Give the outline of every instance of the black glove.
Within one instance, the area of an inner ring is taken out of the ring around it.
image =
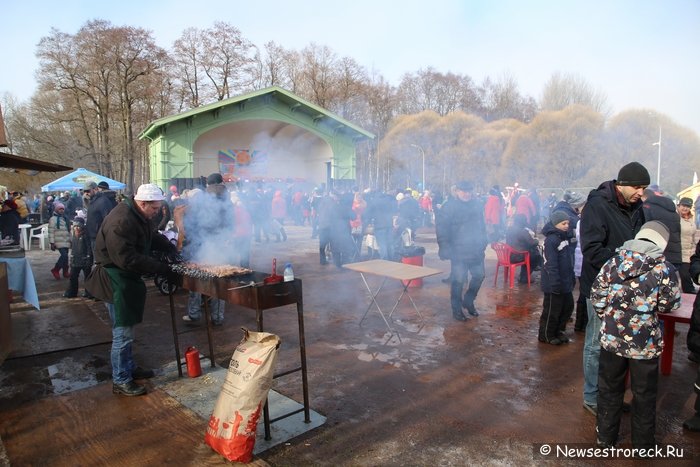
[[[184,258],[175,250],[175,251],[167,253],[166,257],[169,263],[181,263],[185,262]]]
[[[55,243],[51,243],[50,245],[50,249],[53,251],[56,251],[56,247]]]
[[[166,279],[168,283],[172,286],[173,285],[179,285],[181,282],[181,275],[171,270],[170,269],[166,275]]]
[[[449,258],[449,254],[447,250],[442,248],[440,248],[438,252],[439,259],[442,260],[448,260]]]

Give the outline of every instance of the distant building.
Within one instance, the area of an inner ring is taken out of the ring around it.
[[[219,171],[226,181],[305,181],[314,185],[339,183],[350,184],[356,179],[356,143],[366,139],[374,139],[374,135],[315,105],[279,87],[274,86],[214,103],[154,121],[138,137],[149,140],[150,178],[165,190],[177,179],[195,179]]]

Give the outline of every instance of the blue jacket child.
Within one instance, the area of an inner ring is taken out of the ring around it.
[[[546,236],[544,244],[544,264],[542,268],[541,283],[541,288],[544,293],[543,310],[540,320],[538,340],[555,345],[570,342],[565,333],[565,327],[574,310],[573,290],[575,283],[575,278],[573,260],[573,249],[568,232],[570,219],[564,211],[559,210],[553,212],[550,216],[550,220],[543,228],[542,233]]]

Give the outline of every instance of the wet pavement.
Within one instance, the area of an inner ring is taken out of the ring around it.
[[[502,276],[494,288],[495,254],[487,248],[486,277],[476,304],[482,315],[462,323],[451,318],[448,286],[440,281],[449,273],[449,263],[438,260],[433,231],[426,229],[419,231],[417,243],[426,248],[425,265],[443,270],[445,274],[424,278],[423,288],[411,288],[409,292],[425,318],[421,322],[408,301],[402,301],[392,318],[401,340],[389,334],[380,316],[371,310],[361,327],[359,322],[370,300],[359,273],[318,263],[317,241],[310,238],[310,228],[290,226],[288,242],[253,244],[252,267],[267,273],[272,258],[293,263],[295,276],[303,280],[307,354],[311,408],[326,417],[325,424],[305,434],[258,454],[260,460],[273,465],[539,465],[544,460],[536,453],[541,443],[565,443],[574,447],[591,447],[595,437],[595,418],[581,407],[583,334],[568,330],[573,342],[558,347],[537,342],[537,328],[542,299],[537,274],[532,286],[504,287]],[[0,414],[62,394],[89,394],[97,386],[110,384],[109,329],[103,304],[82,298],[62,299],[67,280],[56,281],[48,271],[59,254],[33,250],[27,253],[33,267],[42,307],[38,312],[20,300],[12,305],[13,329],[17,341],[16,350],[0,368]],[[672,376],[659,376],[657,439],[700,457],[700,434],[683,431],[681,422],[693,414],[694,395],[691,389],[698,366],[689,361],[684,343],[688,325],[678,325]],[[174,354],[168,301],[150,283],[145,321],[136,328],[135,358],[141,366],[153,368],[160,377],[173,373]],[[240,327],[256,328],[254,311],[227,304],[224,326],[214,329],[216,363],[225,367],[241,335]],[[278,369],[294,365],[298,347],[295,307],[289,306],[264,312],[266,329],[282,337]],[[276,380],[272,389],[296,401],[302,401],[300,374],[296,373]],[[191,345],[206,347],[204,327],[195,327],[180,336],[181,351]],[[399,282],[387,284],[378,297],[381,307],[391,307],[401,291]],[[630,445],[630,415],[625,414],[621,426],[622,444]],[[179,290],[174,297],[179,317],[185,314],[187,293]],[[617,461],[577,460],[568,464],[611,465]],[[0,436],[7,432],[0,415]],[[370,278],[370,286],[379,286],[378,278]],[[698,465],[691,460],[672,465]]]

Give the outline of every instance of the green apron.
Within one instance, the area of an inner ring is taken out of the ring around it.
[[[104,267],[111,280],[113,296],[113,302],[115,310],[115,321],[114,326],[119,327],[132,326],[142,322],[145,307],[146,297],[146,286],[139,273],[128,272],[115,267]]]

